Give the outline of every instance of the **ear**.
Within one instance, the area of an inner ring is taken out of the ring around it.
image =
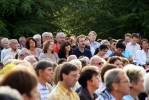
[[[112,83],[112,88],[115,90],[119,90],[119,88],[118,83]]]
[[[31,99],[27,96],[28,95],[24,93],[22,96],[23,100],[29,100]]]
[[[67,75],[63,73],[62,76],[63,80],[66,80],[67,79]]]
[[[41,69],[38,71],[39,75],[42,75],[43,71]]]

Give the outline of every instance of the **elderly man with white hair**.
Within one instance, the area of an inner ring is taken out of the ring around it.
[[[34,65],[37,61],[33,55],[28,55],[30,56],[26,56],[24,59],[25,61],[30,62],[31,65]]]
[[[54,40],[53,35],[51,32],[45,32],[43,33],[42,34],[42,43],[43,43],[46,41],[49,40],[51,42],[55,41]],[[43,45],[43,44],[42,44],[41,47],[42,49]]]
[[[34,38],[37,43],[37,47],[40,48],[41,46],[41,35],[40,34],[36,34],[33,36],[33,40]]]
[[[103,59],[100,57],[96,55],[92,57],[91,56],[90,63],[91,65],[96,66],[100,69],[104,63]]]
[[[60,48],[60,46],[63,40],[64,41],[65,40],[65,36],[64,32],[57,32],[56,37],[56,43],[54,47],[54,52],[57,53],[58,53],[58,52]]]

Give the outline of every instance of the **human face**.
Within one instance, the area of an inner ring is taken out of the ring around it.
[[[25,38],[21,40],[21,44],[25,46],[26,42],[26,39]]]
[[[30,62],[31,65],[33,65],[38,61],[34,58],[31,58],[29,62]]]
[[[69,45],[67,46],[65,46],[65,50],[69,52],[71,50],[71,46]]]
[[[144,49],[148,49],[149,47],[149,43],[145,41],[143,41],[142,44],[142,48]]]
[[[103,53],[101,54],[105,55],[107,53],[108,49],[106,49],[102,50]]]
[[[89,37],[90,41],[94,42],[96,39],[97,35],[96,35],[92,33],[89,35]]]
[[[116,53],[119,55],[121,55],[124,50],[125,49],[117,48]]]
[[[25,57],[30,55],[32,54],[28,51],[30,50],[24,50],[22,54],[20,59],[23,60],[24,60]]]
[[[139,93],[137,94],[144,92],[144,80],[142,76],[140,76],[139,79],[139,81],[135,83],[132,83],[132,86],[135,91]]]
[[[130,42],[131,40],[131,38],[127,36],[125,38],[125,42],[126,44]]]
[[[99,88],[100,77],[97,75],[93,75],[92,79],[90,81],[89,79],[89,84],[92,88],[93,89],[95,90]]]
[[[135,45],[137,43],[138,39],[139,38],[133,37],[132,40],[132,44]]]
[[[61,34],[58,38],[57,36],[57,41],[59,44],[63,43],[61,42],[65,40],[65,35],[63,34]]]
[[[110,46],[110,48],[114,49],[115,51],[116,47],[117,42],[112,42]]]
[[[119,74],[120,82],[117,83],[118,88],[117,89],[116,91],[123,96],[126,95],[130,94],[130,89],[132,85],[130,83],[129,79],[126,74],[122,73],[124,74]]]
[[[53,79],[53,76],[54,72],[52,67],[47,67],[42,73],[42,78],[47,82],[48,82],[52,83]]]
[[[70,88],[75,86],[76,82],[77,82],[79,77],[79,72],[81,71],[77,70],[75,71],[71,71],[68,75],[64,74],[63,75],[63,80],[67,86],[68,87]]]
[[[53,51],[54,46],[54,42],[50,42],[48,49],[48,50],[52,50]]]
[[[53,36],[53,34],[46,34],[46,35],[42,37],[43,42],[47,41],[48,39],[51,43],[52,42],[54,41]]]
[[[91,46],[90,45],[90,41],[89,40],[85,40],[85,45]]]
[[[118,68],[123,68],[123,63],[119,60],[117,59],[114,63],[117,67]]]
[[[18,48],[18,41],[17,40],[13,40],[11,43],[11,47],[13,50],[17,50]]]
[[[6,41],[3,46],[3,48],[8,49],[9,47],[9,43],[10,42]]]
[[[29,42],[30,49],[31,48],[35,47],[35,42],[31,39]]]
[[[98,66],[96,67],[101,68],[104,63],[101,58],[96,58],[93,60],[93,64],[91,65]]]
[[[85,38],[79,38],[78,45],[78,47],[83,48],[85,48]]]

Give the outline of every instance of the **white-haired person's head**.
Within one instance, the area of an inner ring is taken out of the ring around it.
[[[9,47],[9,39],[8,38],[4,38],[1,40],[1,44],[4,49],[8,49]]]
[[[23,50],[22,48],[18,54],[18,59],[23,60],[24,60],[25,57],[31,55],[30,51],[26,48],[23,48]]]
[[[42,33],[42,41],[43,43],[48,40],[52,42],[54,41],[53,38],[53,34],[50,32],[46,32]]]
[[[71,60],[69,63],[76,65],[81,71],[82,68],[82,64],[80,60],[78,59],[73,59],[75,60]]]
[[[11,55],[7,55],[7,57],[6,55],[2,61],[4,65],[6,61],[10,59],[13,59],[13,56]]]
[[[23,100],[23,99],[20,93],[15,89],[13,89],[8,86],[1,86],[0,89],[0,100]]]
[[[145,91],[148,97],[149,97],[149,73],[147,73],[144,78],[144,85]],[[147,98],[146,100],[148,100]]]
[[[32,37],[35,39],[40,39],[41,41],[41,35],[40,34],[36,34]]]
[[[65,40],[65,36],[64,32],[57,32],[56,37],[56,42],[60,44]]]
[[[72,60],[77,59],[77,56],[75,55],[71,55],[67,57],[67,62],[70,62]]]
[[[29,61],[31,65],[35,65],[33,64],[37,62],[36,58],[32,55],[28,55],[30,56],[27,56],[23,59],[26,60],[28,63]]]
[[[90,64],[94,66],[96,66],[100,68],[102,67],[104,63],[101,57],[100,57],[96,55],[94,55],[94,56],[90,58]]]

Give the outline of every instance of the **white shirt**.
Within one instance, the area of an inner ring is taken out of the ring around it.
[[[127,50],[131,52],[134,59],[135,59],[135,57],[136,51],[141,49],[139,44],[137,44],[133,45],[130,41],[128,44],[127,42],[126,49]]]
[[[39,83],[38,82],[38,86],[37,87],[40,93],[41,100],[47,100],[47,96],[51,93],[50,92],[47,85],[45,86],[44,86]]]
[[[149,51],[148,49],[148,54],[146,54],[144,50],[137,50],[135,56],[135,61],[137,64],[138,66],[139,64],[142,65],[146,64],[147,60],[147,59],[149,56]]]

